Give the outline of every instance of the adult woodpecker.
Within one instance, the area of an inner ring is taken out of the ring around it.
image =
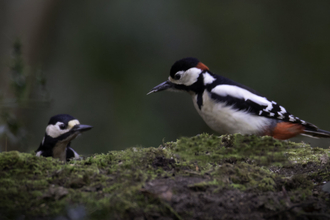
[[[252,134],[262,136],[267,135],[282,140],[291,138],[299,134],[311,137],[318,137],[330,138],[330,132],[320,129],[316,126],[301,119],[291,114],[283,107],[275,102],[270,100],[251,89],[243,85],[221,76],[212,73],[209,68],[197,59],[189,57],[176,61],[171,68],[168,80],[154,87],[148,94],[166,90],[186,91],[191,95],[195,108],[210,128],[221,134],[231,134],[235,133],[246,134]]]
[[[39,147],[36,151],[36,156],[41,156],[57,158],[62,161],[66,161],[73,158],[79,159],[79,155],[70,147],[71,141],[77,137],[80,134],[85,131],[89,130],[93,127],[88,125],[83,125],[75,118],[67,114],[59,114],[51,117],[49,122],[46,128],[45,135]]]

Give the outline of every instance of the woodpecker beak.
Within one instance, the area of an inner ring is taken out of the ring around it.
[[[74,126],[71,131],[76,132],[82,132],[92,129],[92,126],[88,125],[86,125],[78,124]]]
[[[90,130],[93,127],[89,125],[76,124],[67,132],[59,136],[54,138],[55,139],[57,139],[60,143],[65,142],[65,143],[71,141],[75,138],[80,134],[83,132]]]
[[[152,93],[153,93],[169,89],[174,88],[174,84],[167,80],[167,81],[164,82],[156,86],[148,93],[146,94],[148,95]]]

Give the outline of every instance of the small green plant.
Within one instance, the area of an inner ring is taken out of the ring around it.
[[[14,41],[12,48],[12,53],[9,65],[9,69],[4,88],[0,89],[0,152],[15,149],[19,149],[23,147],[27,137],[29,136],[24,124],[25,115],[23,110],[39,103],[44,104],[49,103],[49,97],[45,85],[46,81],[41,71],[31,72],[24,64],[21,41],[18,39]],[[35,92],[39,86],[38,92]],[[39,98],[32,99],[36,96]]]

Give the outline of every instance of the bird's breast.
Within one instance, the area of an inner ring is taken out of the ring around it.
[[[53,158],[57,158],[62,161],[66,161],[66,147],[67,149],[68,142],[59,142],[53,147],[52,151],[53,149]]]
[[[193,99],[194,105],[196,109],[201,116],[209,127],[220,134],[231,134],[236,133],[247,134],[251,134],[262,135],[265,131],[265,129],[269,128],[273,120],[268,118],[252,114],[246,111],[242,111],[235,109],[233,105],[228,105],[224,102],[219,102],[212,99],[210,93],[205,90],[202,95],[202,104],[200,109],[198,103],[198,95],[192,95]]]

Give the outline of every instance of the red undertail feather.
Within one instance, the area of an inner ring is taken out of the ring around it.
[[[280,140],[285,140],[291,138],[300,134],[306,136],[314,138],[330,138],[330,132],[328,131],[319,129],[315,126],[305,126],[300,124],[287,122],[281,122],[276,125],[276,126],[273,130],[273,131],[266,134]]]
[[[271,136],[277,139],[281,140],[285,140],[293,137],[299,134],[300,134],[304,133],[305,129],[304,125],[287,122],[281,122],[277,124],[273,131],[270,135]]]

